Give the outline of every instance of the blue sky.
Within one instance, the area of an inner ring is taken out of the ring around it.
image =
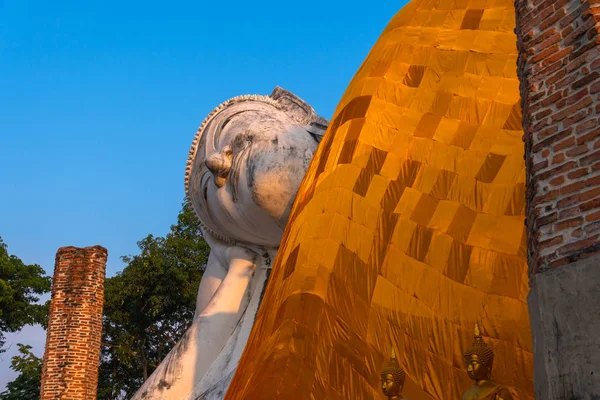
[[[10,251],[27,263],[40,264],[50,275],[58,247],[101,245],[110,251],[106,275],[111,276],[124,267],[119,257],[137,253],[136,242],[150,233],[163,236],[175,220],[184,196],[183,175],[188,149],[194,133],[204,116],[222,101],[239,94],[269,94],[277,84],[307,100],[321,115],[330,118],[345,88],[389,20],[407,2],[403,1],[380,1],[374,4],[364,1],[202,1],[168,2],[138,1],[54,1],[0,0],[0,234]],[[33,344],[37,354],[43,354],[44,333],[38,328],[28,328],[22,335],[8,337],[12,349],[0,357],[0,391],[13,376],[7,369],[17,341]]]

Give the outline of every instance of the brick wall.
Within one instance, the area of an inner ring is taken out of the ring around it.
[[[600,300],[600,166],[600,63],[599,44],[600,0],[515,0],[519,57],[517,66],[521,87],[527,182],[526,203],[530,289],[528,300],[534,351],[534,382],[536,398],[547,400],[582,399],[600,399]]]
[[[524,138],[526,149],[527,181],[527,216],[529,264],[532,275],[600,252],[598,241],[600,234],[600,65],[599,49],[600,0],[515,0],[519,55],[518,67],[522,93]]]
[[[60,248],[57,253],[53,280],[51,305],[42,375],[41,400],[55,399],[68,400],[96,399],[102,325],[102,314],[104,299],[104,285],[107,250],[99,246],[85,248],[65,247]]]

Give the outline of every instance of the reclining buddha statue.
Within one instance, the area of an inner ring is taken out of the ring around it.
[[[242,97],[230,100],[208,115],[193,143],[186,175],[187,194],[204,227],[204,234],[212,249],[197,301],[197,316],[186,334],[140,390],[135,399],[237,400],[382,399],[438,400],[457,399],[534,400],[533,347],[528,310],[527,237],[524,221],[526,184],[521,103],[517,65],[514,3],[510,1],[411,0],[389,23],[341,97],[320,145],[319,138],[328,124],[300,99],[278,88],[270,97]],[[392,347],[399,356],[385,368]],[[475,322],[482,328],[471,347]]]
[[[236,97],[221,104],[208,115],[195,135],[188,158],[185,177],[186,194],[200,222],[203,236],[212,249],[198,292],[194,321],[187,332],[138,391],[132,399],[222,399],[235,370],[253,324],[268,278],[272,262],[279,246],[294,198],[320,140],[328,124],[327,120],[317,115],[309,105],[293,94],[278,87],[268,96],[249,95]]]

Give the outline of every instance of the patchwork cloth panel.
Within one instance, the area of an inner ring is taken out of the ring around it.
[[[473,384],[467,373],[463,354],[473,341],[474,326],[478,322],[484,341],[494,349],[493,380],[506,386],[516,399],[534,399],[532,342],[526,298],[528,289],[524,216],[525,202],[525,174],[515,28],[515,13],[512,0],[414,0],[403,8],[389,23],[346,90],[300,188],[256,322],[225,399],[384,399],[379,376],[394,349],[407,376],[402,395],[409,399],[459,399]]]

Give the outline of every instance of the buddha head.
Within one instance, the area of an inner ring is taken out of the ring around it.
[[[465,351],[464,356],[467,372],[470,378],[476,382],[490,379],[491,375],[494,357],[493,351],[490,346],[484,342],[480,332],[479,326],[476,322],[474,330],[474,340],[471,346]]]
[[[388,364],[381,373],[381,378],[382,390],[385,396],[389,398],[401,395],[405,379],[405,373],[397,361],[394,348],[392,350],[391,357]]]
[[[291,93],[277,87],[270,96],[249,95],[236,97],[221,104],[208,115],[198,130],[191,147],[186,168],[185,185],[188,198],[204,229],[216,238],[228,243],[240,242],[259,246],[278,247],[293,201],[320,139],[329,122],[317,115],[309,105]]]

